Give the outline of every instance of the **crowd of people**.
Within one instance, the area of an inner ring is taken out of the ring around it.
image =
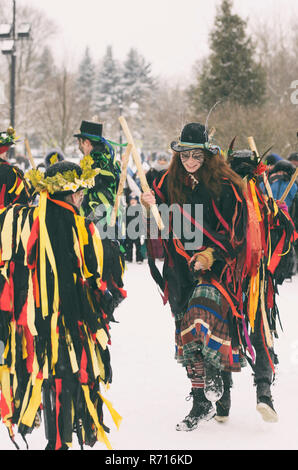
[[[175,323],[175,359],[183,366],[190,381],[192,409],[177,425],[177,431],[192,431],[204,420],[228,421],[231,404],[232,374],[240,372],[247,363],[253,369],[257,408],[264,420],[274,422],[278,419],[271,391],[277,360],[274,343],[277,338],[278,287],[296,273],[298,185],[292,178],[298,165],[298,152],[285,159],[271,153],[263,162],[253,150],[242,149],[225,151],[211,139],[204,125],[190,122],[182,129],[180,139],[171,143],[171,153],[160,152],[145,172],[150,191],[142,192],[137,173],[128,176],[121,207],[116,215],[120,226],[124,210],[127,228],[137,209],[142,213],[143,231],[139,228],[134,236],[124,230],[118,237],[106,236],[115,202],[121,173],[121,161],[117,160],[113,143],[103,136],[103,125],[95,122],[82,121],[80,131],[74,134],[83,158],[77,163],[70,162],[61,151],[52,150],[45,156],[44,163],[24,173],[8,161],[8,150],[16,143],[15,131],[11,128],[0,134],[0,343],[4,346],[0,367],[0,416],[17,448],[16,431],[25,439],[43,420],[48,450],[66,450],[71,447],[74,431],[82,448],[102,442],[110,449],[103,411],[105,405],[118,428],[122,418],[103,394],[112,381],[112,367],[110,354],[111,336],[110,328],[119,305],[126,297],[124,274],[126,263],[133,262],[134,248],[138,264],[147,258],[151,275],[161,289],[164,304],[169,302]],[[156,237],[152,237],[152,206],[176,208]],[[177,219],[184,230],[177,235]],[[162,272],[156,260],[163,260]],[[197,207],[204,208],[198,217]]]

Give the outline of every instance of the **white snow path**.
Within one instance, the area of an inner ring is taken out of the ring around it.
[[[274,405],[279,415],[279,423],[265,423],[256,410],[256,397],[251,370],[249,366],[240,373],[233,374],[232,405],[229,422],[220,425],[214,420],[203,424],[193,432],[183,433],[175,431],[175,424],[186,416],[191,406],[191,401],[184,401],[190,390],[190,384],[183,368],[174,361],[174,322],[168,306],[163,306],[161,298],[156,286],[150,275],[148,265],[145,261],[143,265],[128,264],[124,279],[128,297],[116,311],[115,317],[120,323],[112,325],[111,331],[112,339],[111,353],[114,376],[110,390],[102,394],[110,400],[124,419],[118,432],[105,407],[105,423],[112,429],[108,437],[114,450],[173,450],[212,449],[255,450],[259,449],[298,450],[298,311],[297,304],[298,276],[283,285],[278,298],[278,303],[284,331],[278,325],[279,337],[275,346],[279,361],[276,383],[273,388]],[[43,449],[46,443],[42,427],[28,436],[29,449],[36,450]],[[4,426],[0,422],[0,450],[14,448]],[[96,450],[105,450],[104,445],[99,443],[92,448]],[[17,442],[24,448],[21,437],[17,434]],[[76,438],[74,438],[73,449],[79,449]]]

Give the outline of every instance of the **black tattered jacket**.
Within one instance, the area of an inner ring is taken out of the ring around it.
[[[221,189],[218,197],[214,197],[201,180],[194,189],[186,182],[185,188],[186,198],[186,205],[176,207],[175,214],[180,211],[182,223],[187,219],[188,230],[181,230],[180,237],[175,239],[173,226],[170,221],[168,238],[162,238],[165,251],[165,259],[162,274],[159,273],[150,255],[150,241],[148,242],[149,262],[152,276],[164,292],[164,301],[169,300],[172,312],[175,316],[186,309],[190,296],[197,282],[195,277],[189,266],[189,261],[193,254],[209,247],[214,249],[214,261],[211,271],[199,273],[206,279],[211,280],[223,289],[233,305],[237,306],[240,300],[242,277],[243,273],[241,266],[244,259],[245,235],[247,220],[247,209],[245,200],[238,188],[227,179],[223,179],[221,183]],[[167,172],[154,181],[153,186],[157,204],[170,204],[167,186],[168,176]],[[194,244],[193,249],[187,249],[191,240],[189,230],[193,231],[197,236],[200,231],[202,243],[199,247]],[[198,220],[195,216],[196,205],[203,205],[203,220]]]

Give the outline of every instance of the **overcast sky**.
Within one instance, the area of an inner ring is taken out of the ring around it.
[[[135,47],[152,65],[153,74],[167,78],[182,77],[184,70],[188,77],[196,60],[208,53],[208,34],[213,25],[216,7],[221,0],[17,0],[17,5],[30,5],[42,10],[57,24],[58,34],[56,39],[52,44],[57,55],[58,60],[79,61],[87,45],[95,61],[99,59],[104,55],[107,45],[112,45],[115,58],[123,60],[131,47]],[[234,0],[234,11],[249,21],[251,25],[258,24],[260,20],[274,22],[279,20],[285,25],[294,18],[298,18],[298,0]]]

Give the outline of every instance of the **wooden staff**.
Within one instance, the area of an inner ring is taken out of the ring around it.
[[[141,185],[143,192],[147,192],[151,190],[146,179],[145,173],[141,163],[141,159],[137,150],[135,146],[133,138],[126,121],[124,117],[120,115],[119,121],[126,137],[128,142],[132,145],[132,153],[137,169],[138,175],[140,179]],[[151,206],[151,210],[159,229],[162,230],[164,226],[157,207],[156,205]]]
[[[270,186],[266,172],[263,172],[263,174],[264,184],[268,194],[269,198],[274,199],[273,196],[271,186]],[[255,153],[258,158],[259,158],[259,154],[253,137],[251,136],[252,137],[248,137],[248,141],[251,151]]]
[[[114,226],[116,221],[116,218],[120,202],[120,198],[122,194],[124,187],[127,175],[127,168],[132,148],[132,144],[128,143],[126,150],[123,156],[122,162],[121,173],[120,177],[119,184],[115,200],[115,203],[112,211],[110,223],[110,226]]]
[[[290,190],[295,182],[296,179],[298,175],[298,167],[297,167],[294,174],[293,174],[289,183],[281,198],[280,197],[280,202],[284,202]]]
[[[32,155],[28,139],[26,137],[25,139],[25,144],[30,162],[33,169],[36,170],[36,166],[33,158]]]

